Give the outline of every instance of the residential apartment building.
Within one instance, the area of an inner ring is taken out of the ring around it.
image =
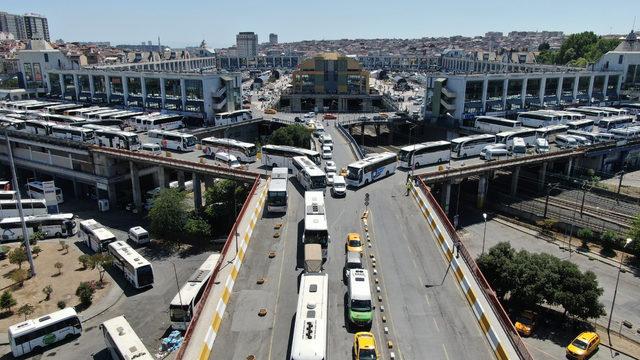
[[[47,18],[41,15],[31,13],[23,15],[17,15],[4,12],[0,12],[0,32],[7,32],[13,34],[14,38],[18,40],[43,39],[50,42],[50,36]]]
[[[0,12],[0,32],[6,32],[12,34],[16,40],[22,40],[27,39],[26,31],[23,16],[8,13],[4,12]]]
[[[258,52],[258,35],[253,32],[240,32],[236,37],[236,41],[237,53],[238,57],[243,58],[253,58],[257,56]]]

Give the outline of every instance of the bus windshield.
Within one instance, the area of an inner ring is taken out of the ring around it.
[[[320,244],[324,246],[326,246],[328,242],[328,234],[327,230],[305,230],[305,243],[310,244]]]
[[[311,188],[315,189],[318,188],[324,188],[326,185],[325,181],[325,176],[323,175],[321,176],[315,176],[311,177]]]
[[[195,146],[196,142],[196,138],[194,136],[190,136],[184,139],[186,145],[184,146],[188,147]]]
[[[188,311],[189,306],[188,304],[180,305],[172,305],[174,304],[170,305],[170,317],[171,321],[177,322],[186,321],[190,321]]]
[[[372,310],[371,304],[371,300],[360,300],[352,299],[351,302],[351,308],[353,311],[362,312],[368,312]]]
[[[268,202],[270,205],[279,206],[286,205],[287,201],[287,196],[286,192],[282,191],[270,191],[268,194]]]
[[[459,150],[461,145],[463,144],[461,143],[452,143],[452,148],[451,152],[454,153],[458,153]]]
[[[398,155],[400,161],[407,162],[408,162],[412,155],[413,151],[401,150]]]
[[[153,283],[153,272],[151,266],[152,265],[146,265],[137,269],[138,279],[138,283],[140,287],[148,285]]]
[[[362,169],[349,166],[346,178],[348,179],[355,180],[361,180],[362,176]]]
[[[257,147],[255,146],[251,146],[245,150],[245,155],[248,156],[255,156],[257,153]]]
[[[130,145],[135,145],[139,144],[139,137],[137,135],[134,135],[127,137],[127,139]]]

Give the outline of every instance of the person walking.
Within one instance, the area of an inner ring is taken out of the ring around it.
[[[409,177],[409,181],[406,182],[406,192],[405,196],[408,196],[411,190],[411,185],[412,185]]]

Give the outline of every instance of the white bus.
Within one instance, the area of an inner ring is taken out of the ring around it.
[[[596,125],[600,120],[613,116],[613,114],[597,108],[592,108],[583,107],[579,108],[570,108],[566,110],[573,112],[577,112],[585,115],[587,119],[595,120],[594,121]]]
[[[25,120],[25,131],[32,134],[36,135],[47,136],[51,134],[51,127],[58,124],[53,122],[49,122],[42,120]]]
[[[215,126],[223,125],[227,125],[233,123],[252,119],[252,112],[249,110],[238,110],[236,111],[220,113],[216,114],[215,119]]]
[[[292,170],[293,170],[292,158],[296,156],[305,156],[311,160],[317,165],[321,165],[321,159],[320,155],[317,151],[289,146],[279,145],[264,145],[261,150],[262,154],[262,162],[264,166],[281,167],[287,167]]]
[[[34,320],[30,319],[20,323],[8,327],[8,338],[12,353],[14,357],[18,357],[33,351],[37,352],[48,346],[69,338],[81,335],[83,328],[80,319],[75,311],[71,306],[38,318]]]
[[[640,137],[640,127],[628,127],[630,128],[618,129],[614,129],[610,130],[610,133],[614,135],[615,139],[620,140],[628,140],[635,139],[639,137]]]
[[[57,138],[74,141],[87,142],[94,143],[94,131],[91,129],[80,127],[74,126],[60,125],[56,125],[51,127],[51,136]]]
[[[86,246],[95,252],[99,252],[106,251],[108,244],[117,240],[114,234],[94,219],[90,219],[79,222],[78,238],[84,242]]]
[[[22,199],[21,203],[23,211],[23,216],[44,215],[48,213],[47,208],[45,200],[41,199]],[[18,200],[0,200],[0,218],[14,217],[18,217],[20,216],[18,208]]]
[[[75,214],[67,213],[52,214],[29,216],[25,216],[25,221],[29,238],[38,231],[43,232],[46,238],[58,237],[67,237],[76,234],[77,230],[75,221],[73,219]],[[22,228],[22,223],[20,217],[13,217],[0,219],[0,234],[2,240],[19,240],[24,238]]]
[[[371,154],[364,158],[349,165],[348,164],[347,171],[346,182],[349,186],[358,187],[366,185],[383,177],[393,174],[396,170],[398,157],[395,153],[387,152]]]
[[[404,168],[411,169],[415,164],[415,167],[425,166],[449,161],[451,154],[451,144],[447,141],[433,141],[414,145],[410,145],[402,148],[398,154],[399,166]]]
[[[594,121],[590,119],[584,119],[582,120],[569,121],[566,125],[568,126],[569,130],[579,130],[589,132],[593,131]]]
[[[48,113],[42,113],[38,115],[41,119],[52,122],[62,124],[72,124],[74,123],[86,121],[87,120],[81,117],[71,116],[58,114]]]
[[[279,168],[277,167],[272,169],[272,173],[266,199],[268,212],[286,213],[287,209],[288,195],[287,187],[288,177],[288,168]]]
[[[619,129],[627,127],[632,126],[634,122],[634,116],[625,115],[623,116],[615,116],[600,120],[597,124],[598,130],[604,132],[608,132],[613,129]]]
[[[629,113],[626,109],[622,108],[604,107],[598,107],[590,106],[588,107],[584,107],[584,108],[592,110],[600,111],[604,111],[611,114],[610,116],[618,116],[629,115]]]
[[[568,126],[564,125],[552,125],[554,126],[549,126],[537,129],[536,131],[539,138],[544,138],[550,143],[555,142],[555,136],[565,134],[568,130]]]
[[[628,103],[630,104],[626,104],[622,105],[622,108],[626,110],[629,113],[627,114],[633,115],[640,116],[640,103]]]
[[[0,200],[12,200],[16,199],[16,191],[12,190],[0,190]]]
[[[136,133],[124,131],[117,129],[105,126],[89,124],[90,125],[83,125],[83,127],[89,128],[94,130],[95,145],[135,151],[139,150],[141,144],[139,137]]]
[[[26,184],[26,192],[28,197],[32,199],[45,199],[43,184],[41,181],[31,181]],[[64,197],[62,191],[59,187],[55,187],[56,199],[58,204],[62,204],[64,201]]]
[[[327,351],[327,332],[328,310],[328,274],[301,274],[301,276],[294,329],[293,329],[290,360],[325,360]]]
[[[13,119],[8,117],[2,116],[0,116],[0,125],[5,126],[11,129],[12,130],[22,131],[26,130],[26,124],[24,120]]]
[[[496,135],[487,134],[475,135],[457,138],[451,140],[451,158],[464,158],[474,156],[478,156],[483,148],[488,145],[496,143]]]
[[[110,354],[112,359],[117,360],[153,360],[155,359],[147,349],[124,316],[118,316],[102,323],[99,327],[102,331],[106,347]]]
[[[67,110],[64,111],[64,115],[73,116],[78,116],[82,117],[85,113],[93,112],[99,110],[103,110],[107,109],[106,107],[92,106],[90,107],[77,108],[73,109]]]
[[[128,119],[129,124],[137,130],[135,131],[145,131],[157,129],[160,130],[172,130],[184,127],[183,117],[179,115],[162,114],[158,113],[153,113],[148,115],[136,116]]]
[[[328,246],[330,239],[326,217],[324,198],[324,193],[320,191],[305,191],[305,207],[304,230],[302,237],[303,244],[320,244],[322,249],[322,255],[323,259],[326,259],[328,255]]]
[[[252,163],[256,161],[257,148],[254,144],[226,138],[207,137],[201,140],[202,150],[205,155],[210,156],[215,156],[216,153],[222,151],[235,156],[240,161],[246,163]]]
[[[171,324],[172,328],[176,330],[186,330],[189,324],[195,309],[203,294],[207,284],[219,259],[220,254],[212,254],[206,259],[196,271],[182,287],[172,300],[169,309]]]
[[[301,156],[292,157],[293,161],[293,175],[304,189],[308,191],[311,190],[323,190],[326,186],[326,173],[310,160],[307,157]]]
[[[515,120],[510,120],[498,117],[488,116],[480,116],[475,119],[475,128],[481,131],[494,134],[505,131],[509,131],[517,129],[522,127],[522,122]]]
[[[151,143],[159,144],[164,149],[170,149],[187,152],[195,150],[196,140],[194,135],[175,131],[153,130],[149,130],[147,134]]]
[[[537,128],[542,127],[553,125],[562,124],[562,115],[549,111],[539,110],[537,111],[532,111],[519,113],[517,119],[524,126]]]
[[[596,133],[578,130],[568,130],[567,133],[569,135],[575,135],[583,137],[590,141],[593,144],[600,142],[604,142],[608,140],[606,139],[607,138],[600,136],[607,133]]]
[[[537,138],[537,134],[535,129],[527,129],[523,130],[503,132],[496,134],[496,143],[500,143],[505,144],[509,148],[512,146],[514,137],[519,137],[523,139],[528,146],[534,146]]]
[[[124,241],[119,240],[108,244],[108,252],[115,257],[114,265],[122,271],[126,280],[130,282],[136,289],[152,286],[154,282],[154,276],[152,266],[149,262]]]

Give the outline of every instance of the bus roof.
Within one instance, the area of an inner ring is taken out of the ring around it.
[[[146,265],[150,265],[150,263],[130,246],[125,242],[120,240],[112,242],[108,246],[111,248],[117,253],[126,261],[131,264],[134,268],[138,268]]]
[[[283,192],[287,190],[287,181],[286,179],[278,178],[273,178],[270,183],[269,186],[268,191],[281,192]]]
[[[360,160],[350,164],[347,166],[354,168],[361,168],[369,164],[373,163],[377,161],[386,159],[392,157],[397,157],[397,153],[387,152],[383,152],[381,153],[374,153],[370,154],[366,157]]]
[[[234,139],[228,138],[206,137],[201,140],[202,143],[209,142],[215,143],[218,144],[227,144],[231,146],[250,147],[256,146],[252,143],[244,142]]]
[[[409,145],[402,148],[401,147],[401,151],[407,151],[407,152],[421,149],[433,146],[450,145],[450,141],[440,140],[438,141],[434,141],[421,143],[419,144]]]
[[[189,133],[178,131],[164,130],[156,129],[152,129],[147,132],[147,134],[153,133],[160,134],[178,136],[182,137],[186,137],[191,136],[191,137],[195,136]]]
[[[271,178],[274,179],[288,179],[288,168],[284,167],[276,167],[272,169],[272,174]]]
[[[303,166],[304,170],[307,171],[308,175],[311,176],[324,176],[326,175],[315,163],[305,156],[296,156],[292,158],[294,162],[295,162]]]
[[[147,360],[152,360],[154,359],[137,335],[124,316],[118,316],[102,323],[101,326],[112,338],[124,358],[124,359]]]
[[[351,298],[358,300],[370,300],[371,296],[369,284],[369,280],[368,271],[364,269],[352,269],[349,278],[349,283]]]
[[[477,135],[472,135],[453,139],[449,142],[454,143],[461,143],[469,140],[484,139],[495,138],[495,135],[489,134],[479,134]]]
[[[36,319],[29,319],[14,325],[9,326],[8,331],[11,336],[15,338],[20,335],[38,328],[44,327],[57,322],[63,319],[72,317],[77,316],[76,311],[71,307],[67,307],[63,309],[43,316]]]
[[[283,150],[295,152],[306,155],[319,155],[319,153],[318,152],[313,150],[283,145],[274,145],[268,144],[270,145],[264,145],[263,144],[262,149]]]
[[[492,116],[480,116],[476,117],[476,120],[487,119],[497,120],[509,122],[514,123],[519,122],[516,120],[512,120],[500,117]]]
[[[220,257],[220,254],[211,254],[191,276],[174,297],[170,304],[172,306],[180,306],[181,304],[189,304],[196,295],[202,286],[205,286],[213,271]]]
[[[53,214],[33,215],[24,217],[25,221],[33,221],[49,219],[50,220],[70,220],[74,218],[74,214],[70,213],[62,213],[58,214]],[[21,221],[21,217],[11,217],[7,218],[0,219],[0,224],[12,223]]]
[[[98,227],[100,228],[96,228],[92,229],[93,234],[96,236],[99,241],[101,241],[111,239],[115,239],[115,235],[110,231],[107,229],[103,227]]]
[[[316,359],[320,357],[324,358],[326,347],[326,333],[327,315],[326,313],[328,297],[328,274],[303,274],[301,277],[296,316],[296,323],[294,330],[291,352],[291,359]],[[316,324],[316,326],[309,328],[305,327],[308,321]],[[309,336],[305,336],[308,332]]]

